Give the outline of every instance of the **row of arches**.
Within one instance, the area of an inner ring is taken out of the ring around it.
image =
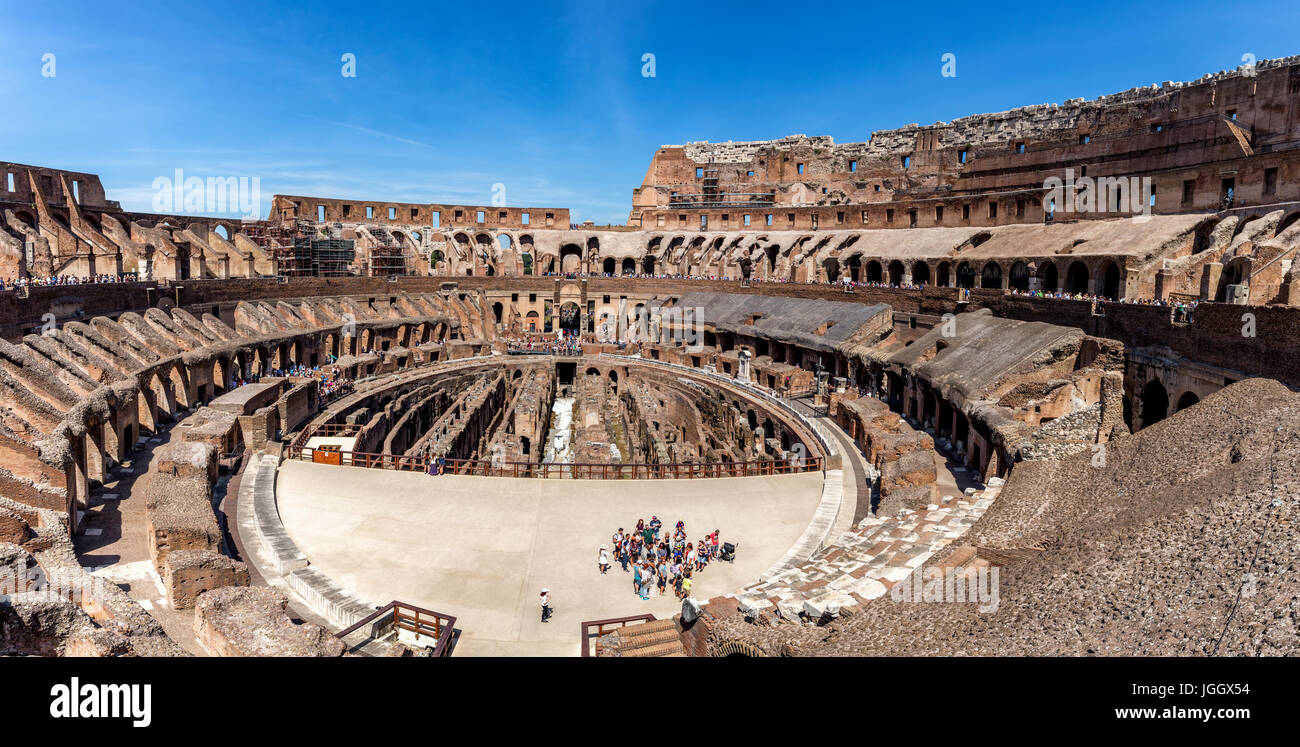
[[[930,263],[916,260],[909,268],[900,259],[886,263],[873,259],[863,262],[861,255],[855,255],[842,262],[832,256],[824,260],[823,265],[829,282],[837,282],[842,271],[852,282],[950,286],[968,289],[972,288],[1059,291],[1075,294],[1093,294],[1093,272],[1085,262],[1076,260],[1068,264],[1063,280],[1055,262],[1039,259],[1032,264],[1018,259],[1004,270],[1003,264],[993,261],[978,263],[963,261],[954,266],[950,261],[940,261],[932,271]],[[1101,264],[1096,292],[1104,297],[1119,298],[1123,288],[1120,265],[1108,259]]]

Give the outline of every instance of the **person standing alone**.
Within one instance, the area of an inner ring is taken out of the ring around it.
[[[550,592],[548,588],[543,588],[540,595],[541,613],[541,622],[545,623],[549,621],[552,611],[550,604]]]

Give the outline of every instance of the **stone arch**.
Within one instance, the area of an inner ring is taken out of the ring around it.
[[[1059,285],[1058,272],[1055,263],[1049,260],[1042,260],[1037,270],[1037,275],[1040,280],[1040,289],[1046,292],[1057,292]]]
[[[838,280],[840,270],[839,261],[833,257],[827,257],[823,262],[823,268],[827,281],[833,283]]]
[[[1140,396],[1141,428],[1147,427],[1165,418],[1169,412],[1169,399],[1167,391],[1160,379],[1153,379],[1144,386]]]
[[[854,254],[844,262],[845,268],[850,280],[855,283],[862,281],[862,258],[860,254]]]
[[[1108,260],[1103,263],[1101,270],[1101,282],[1100,295],[1106,298],[1117,300],[1121,297],[1121,272],[1118,264],[1112,260]]]
[[[1192,250],[1192,254],[1198,254],[1214,247],[1214,236],[1216,230],[1223,219],[1222,217],[1215,217],[1199,223],[1194,230]]]
[[[740,656],[747,657],[762,657],[766,655],[754,644],[747,641],[733,640],[729,640],[716,645],[712,649],[712,657],[719,657]]]
[[[968,262],[962,262],[958,267],[956,273],[956,284],[958,288],[969,289],[975,287],[976,275],[973,266]]]
[[[866,282],[871,283],[878,283],[883,282],[883,269],[880,262],[873,259],[868,262],[866,266]]]
[[[924,261],[917,261],[913,264],[912,271],[912,283],[919,285],[929,285],[931,280],[931,276],[929,264]]]
[[[897,285],[902,283],[903,276],[905,271],[904,265],[900,260],[895,260],[890,262],[888,266],[889,278],[889,283]]]
[[[636,275],[636,263],[634,258],[630,257],[625,257],[622,261],[621,274],[625,276]]]
[[[1018,260],[1012,264],[1009,272],[1008,283],[1008,288],[1024,291],[1029,290],[1030,270],[1028,264],[1023,261]]]
[[[231,378],[228,364],[218,357],[213,359],[211,373],[214,397],[225,391],[229,388]]]
[[[583,267],[582,254],[582,249],[578,244],[572,243],[567,243],[561,247],[560,254],[560,265],[559,270],[563,273],[577,273],[581,272]]]
[[[1180,395],[1177,401],[1175,412],[1181,411],[1196,404],[1199,400],[1199,396],[1195,393],[1189,390]]]
[[[936,286],[947,287],[952,283],[952,267],[950,262],[946,261],[941,261],[936,268],[935,279]]]
[[[1087,265],[1083,261],[1076,260],[1070,264],[1066,276],[1065,290],[1069,293],[1074,294],[1088,294],[1089,272]]]
[[[981,269],[981,273],[980,287],[986,289],[998,289],[1002,288],[1003,272],[1001,265],[996,262],[990,261],[985,263]]]
[[[603,260],[602,267],[602,273],[608,275],[612,275],[616,274],[617,265],[615,259],[611,257],[608,257]]]
[[[1275,237],[1280,235],[1293,226],[1300,222],[1300,211],[1295,211],[1285,216],[1279,223],[1274,233]]]

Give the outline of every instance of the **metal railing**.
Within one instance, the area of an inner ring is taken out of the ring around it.
[[[679,479],[766,476],[821,471],[823,467],[823,457],[758,460],[738,462],[634,464],[598,463],[543,463],[448,459],[442,461],[442,474],[525,478],[617,480],[622,479]],[[289,447],[288,458],[320,463],[402,471],[428,472],[435,460],[431,457],[345,451],[329,448],[313,448],[296,443]]]
[[[658,618],[651,614],[639,615],[591,621],[585,621],[581,623],[581,657],[591,657],[591,643],[593,637],[598,638],[615,629],[623,628],[630,624],[641,623],[654,621]]]
[[[428,636],[436,641],[433,652],[433,657],[446,657],[451,655],[450,642],[453,636],[456,621],[456,617],[436,612],[394,600],[351,626],[334,635],[341,640],[350,634],[368,625],[372,624],[391,613],[391,628],[398,631],[413,632],[418,642],[421,636]]]

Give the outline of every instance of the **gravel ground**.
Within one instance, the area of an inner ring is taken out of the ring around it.
[[[806,655],[1294,655],[1300,652],[1300,537],[1300,396],[1273,380],[1241,381],[1134,435],[1110,442],[1101,455],[1088,450],[1057,461],[1018,464],[998,500],[972,529],[965,542],[980,547],[980,556],[992,559],[1009,549],[1018,559],[999,567],[997,611],[980,613],[974,604],[894,601],[890,594],[872,601],[854,615],[821,627],[736,625],[728,619],[714,637],[747,637],[767,652]]]

